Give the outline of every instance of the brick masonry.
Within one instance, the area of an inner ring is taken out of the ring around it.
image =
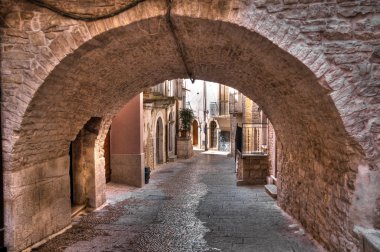
[[[238,174],[241,180],[237,184],[250,185],[266,185],[267,178],[270,174],[269,173],[269,167],[268,156],[264,155],[250,156],[242,157],[239,153],[237,156]]]
[[[279,205],[301,222],[305,229],[329,250],[354,251],[358,249],[358,238],[352,233],[353,225],[379,228],[380,219],[379,180],[380,148],[379,144],[380,124],[379,113],[380,46],[379,1],[269,1],[265,0],[249,1],[206,0],[194,1],[179,0],[173,2],[172,17],[178,37],[186,50],[186,60],[196,78],[222,83],[236,88],[259,104],[274,126],[281,149],[281,171],[279,175]],[[91,22],[77,21],[63,17],[25,1],[2,0],[0,6],[1,20],[1,103],[6,205],[6,242],[11,251],[23,248],[55,232],[60,221],[56,218],[36,220],[51,207],[39,204],[44,200],[30,192],[40,193],[39,185],[44,180],[39,176],[33,181],[19,174],[29,171],[39,175],[45,163],[53,170],[65,171],[67,164],[54,162],[67,156],[69,145],[89,118],[95,116],[105,118],[95,144],[96,174],[101,174],[102,148],[111,117],[130,99],[147,87],[169,79],[186,77],[186,72],[165,18],[167,8],[165,0],[145,1],[138,6],[111,18]],[[100,0],[95,8],[90,2],[61,1],[62,7],[69,11],[74,9],[96,14],[110,12],[116,7],[109,0],[103,10]],[[67,216],[64,207],[51,211],[52,216]],[[41,229],[45,231],[30,235],[34,229]],[[26,211],[14,211],[15,204]],[[42,207],[29,207],[29,201]],[[62,187],[62,194],[69,192]]]
[[[190,137],[189,138],[185,138],[177,137],[177,154],[178,158],[189,158],[193,156],[193,150],[192,141]]]

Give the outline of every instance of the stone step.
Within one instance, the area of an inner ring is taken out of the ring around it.
[[[277,186],[273,184],[268,184],[264,186],[266,191],[269,195],[275,199],[277,199]]]
[[[177,160],[177,156],[175,155],[171,156],[168,157],[168,162],[175,162]]]
[[[236,185],[238,186],[242,186],[246,185],[245,181],[241,180],[237,180]]]
[[[380,252],[380,230],[376,229],[369,229],[357,226],[355,226],[354,231],[361,236],[362,240],[361,242],[362,246],[362,250],[360,251],[367,252]]]
[[[86,209],[86,205],[82,204],[84,205],[73,205],[71,209],[71,216],[72,218],[79,214],[79,213],[85,209]]]

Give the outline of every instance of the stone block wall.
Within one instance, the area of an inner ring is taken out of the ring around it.
[[[260,155],[248,156],[242,157],[239,153],[238,155],[237,161],[238,167],[238,173],[241,176],[239,184],[250,185],[265,185],[267,180],[267,176],[269,176],[269,171],[268,156],[264,155]]]
[[[250,99],[248,97],[244,96],[243,101],[243,123],[260,123],[261,121],[259,109],[259,106],[254,102]]]
[[[277,159],[276,154],[277,156],[276,137],[275,132],[272,124],[269,121],[268,128],[268,134],[269,132],[268,140],[268,155],[269,167],[269,171],[270,175],[275,176],[277,164]]]
[[[49,160],[22,170],[4,173],[5,183],[5,223],[6,235],[5,239],[9,248],[24,248],[38,242],[45,237],[57,232],[71,224],[70,182],[69,173],[69,156],[64,156],[53,160]]]
[[[118,183],[126,184],[137,187],[141,187],[145,184],[144,179],[144,154],[112,154],[111,157],[112,168],[111,181]]]
[[[183,138],[177,137],[177,157],[186,159],[192,157],[193,155],[193,148],[191,138]]]
[[[153,121],[152,112],[153,114],[152,108],[153,104],[149,103],[144,103],[143,109],[144,129],[144,136],[143,134],[144,142],[143,140],[144,148],[144,155],[145,153],[144,165],[149,167],[153,170],[155,166],[154,161],[154,148]]]
[[[380,55],[379,1],[241,1],[207,0],[191,1],[181,0],[173,2],[172,18],[181,44],[185,47],[189,69],[196,78],[209,80],[233,86],[258,103],[274,125],[283,150],[279,194],[279,205],[300,221],[313,236],[328,249],[334,251],[356,251],[359,242],[352,232],[354,225],[379,226],[380,190],[379,103]],[[2,138],[5,180],[8,197],[6,203],[6,243],[12,249],[21,250],[28,242],[34,226],[30,219],[40,217],[40,212],[49,211],[56,217],[59,210],[33,208],[33,216],[27,211],[13,211],[12,206],[18,204],[26,208],[14,195],[18,195],[33,176],[17,176],[31,170],[39,176],[42,164],[67,156],[69,144],[91,116],[113,116],[129,99],[143,90],[164,80],[188,76],[184,63],[166,20],[168,7],[165,0],[144,1],[137,7],[110,18],[89,22],[67,18],[23,0],[18,1],[4,0],[0,2],[1,28],[1,88]],[[91,16],[112,11],[114,7],[104,9],[90,1],[48,1],[67,11],[85,10]],[[56,218],[40,219],[43,223],[62,223]],[[41,239],[46,234],[39,229],[36,233]],[[39,177],[34,184],[44,183],[43,178]],[[22,202],[29,202],[31,190]],[[18,225],[25,219],[21,233]],[[362,202],[366,202],[366,208],[362,208]]]

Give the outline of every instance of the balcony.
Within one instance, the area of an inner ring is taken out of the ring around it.
[[[183,80],[179,79],[178,80],[166,81],[155,86],[148,88],[144,90],[144,101],[149,102],[166,99],[182,99],[183,93]]]
[[[229,94],[229,109],[228,109],[230,114],[239,114],[243,113],[243,95],[239,92],[236,91]]]
[[[267,124],[256,123],[243,123],[242,127],[238,126],[236,132],[236,149],[240,152],[243,157],[245,156],[262,155],[267,155],[267,151],[268,137],[267,131],[268,127]]]

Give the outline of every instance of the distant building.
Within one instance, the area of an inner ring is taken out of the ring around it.
[[[277,174],[277,150],[276,137],[273,126],[268,119],[259,106],[250,99],[237,90],[222,84],[203,81],[196,81],[193,85],[189,80],[185,80],[186,88],[189,92],[186,92],[186,107],[190,108],[194,111],[195,117],[192,127],[192,139],[194,148],[226,151],[235,156],[237,154],[242,157],[264,155],[268,160],[269,173],[268,171],[269,180],[273,182]],[[240,139],[235,138],[238,130],[241,134]],[[238,178],[242,179],[242,175],[237,168]],[[236,144],[240,145],[237,152]]]
[[[194,111],[195,117],[192,127],[193,146],[195,148],[204,149],[207,145],[207,149],[226,151],[230,152],[230,117],[228,105],[229,87],[217,83],[201,81],[196,81],[191,85],[189,80],[185,86],[188,90],[186,98],[187,101],[186,106]]]
[[[178,113],[183,106],[185,94],[183,84],[184,86],[184,81],[180,79],[170,81],[166,81],[155,86],[144,90],[143,96],[144,140],[145,166],[149,166],[152,170],[160,164],[177,159],[176,158],[176,134],[178,131],[179,126]]]

